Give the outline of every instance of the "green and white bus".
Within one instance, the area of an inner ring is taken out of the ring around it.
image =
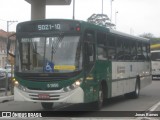
[[[147,39],[133,36],[126,34],[104,27],[92,24],[87,22],[75,20],[51,19],[44,20],[40,20],[24,22],[18,24],[16,30],[16,40],[14,77],[15,82],[14,93],[14,101],[20,101],[41,102],[43,109],[51,109],[54,103],[88,103],[95,102],[95,107],[99,109],[101,108],[105,99],[121,95],[124,95],[128,97],[137,98],[140,92],[140,89],[150,84],[151,84],[151,73],[150,50],[150,41]],[[8,45],[8,52],[9,50],[9,43]]]

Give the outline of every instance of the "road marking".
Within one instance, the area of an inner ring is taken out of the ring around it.
[[[158,103],[154,105],[150,108],[149,107],[148,111],[155,111],[160,105],[160,100]]]

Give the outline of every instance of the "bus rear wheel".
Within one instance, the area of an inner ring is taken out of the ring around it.
[[[140,84],[139,80],[136,81],[135,90],[133,92],[125,94],[125,97],[129,98],[133,98],[134,99],[139,97],[140,91]]]
[[[131,93],[131,97],[134,98],[138,98],[140,93],[140,84],[138,80],[136,83],[135,90],[135,91]]]
[[[52,109],[53,107],[53,103],[49,103],[43,102],[41,104],[43,108],[43,109],[48,110]]]

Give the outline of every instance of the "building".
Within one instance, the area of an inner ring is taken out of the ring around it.
[[[5,67],[7,60],[7,39],[9,35],[10,37],[10,35],[14,33],[12,32],[7,32],[1,29],[0,30],[0,69],[1,67],[4,68]],[[12,53],[13,53],[13,52],[15,48],[14,45],[15,47],[15,37],[11,37],[12,42],[11,43],[11,49],[10,49]],[[10,57],[9,59],[11,59]]]

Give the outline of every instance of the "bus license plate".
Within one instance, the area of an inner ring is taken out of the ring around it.
[[[50,96],[47,94],[39,94],[38,97],[40,99],[50,99]]]

